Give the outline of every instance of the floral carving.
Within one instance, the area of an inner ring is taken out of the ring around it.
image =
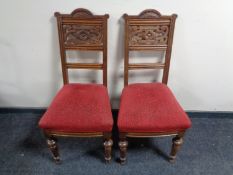
[[[98,25],[83,25],[71,24],[69,25],[63,25],[64,39],[64,44],[67,46],[72,46],[89,45],[102,45],[103,41],[103,35],[102,26]]]
[[[130,46],[145,45],[167,45],[169,29],[169,26],[165,25],[147,26],[140,26],[132,25],[134,26],[129,26],[129,44]]]

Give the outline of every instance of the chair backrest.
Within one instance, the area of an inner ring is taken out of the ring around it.
[[[109,17],[109,14],[101,15],[93,15],[89,10],[80,8],[75,10],[70,14],[60,14],[58,11],[54,14],[57,19],[57,24],[59,37],[60,49],[61,60],[62,66],[63,80],[64,84],[69,83],[68,73],[68,69],[90,69],[103,70],[103,84],[107,87],[107,21]],[[77,63],[67,63],[66,54],[67,50],[76,50],[103,51],[103,64]]]
[[[174,29],[177,16],[176,14],[169,16],[163,16],[157,11],[153,9],[147,9],[142,12],[136,16],[131,16],[124,13],[125,25],[125,47],[124,70],[124,86],[128,86],[128,74],[129,70],[146,69],[163,69],[163,74],[162,83],[167,84],[169,71],[170,62],[172,47]],[[165,51],[165,63],[142,63],[132,64],[134,63],[129,64],[129,52],[132,51],[148,51],[146,50]]]

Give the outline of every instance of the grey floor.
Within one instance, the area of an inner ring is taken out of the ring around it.
[[[96,139],[75,138],[71,139],[60,139],[59,143],[62,161],[62,165],[57,165],[53,162],[50,154],[45,144],[44,138],[41,132],[37,126],[40,114],[26,113],[6,113],[0,115],[0,175],[11,175],[15,174],[24,175],[30,174],[31,175],[70,175],[68,174],[77,175],[86,174],[90,175],[94,174],[109,175],[153,175],[157,174],[162,175],[171,175],[175,174],[184,175],[233,175],[233,118],[207,118],[200,116],[192,118],[193,125],[186,135],[184,145],[179,153],[175,164],[170,164],[167,160],[167,155],[170,151],[171,142],[171,138],[149,139],[132,139],[129,141],[128,160],[127,165],[121,166],[117,161],[119,152],[115,142],[113,153],[113,159],[111,164],[105,164],[103,160],[103,156],[102,139]]]

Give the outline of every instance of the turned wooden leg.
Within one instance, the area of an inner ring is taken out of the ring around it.
[[[178,134],[177,136],[172,139],[172,143],[173,141],[171,152],[169,158],[169,162],[174,163],[175,161],[176,155],[177,153],[180,149],[183,142],[183,134]]]
[[[108,139],[104,141],[105,156],[105,159],[106,163],[110,163],[111,159],[112,147],[113,143],[112,139]]]
[[[47,138],[47,144],[51,152],[52,152],[53,158],[57,164],[58,163],[60,162],[59,150],[58,149],[57,142],[55,138],[51,136],[46,136]]]
[[[110,163],[111,159],[112,151],[113,142],[111,138],[111,133],[105,133],[104,136],[105,140],[104,141],[104,145],[103,143],[105,152],[104,155],[106,163]]]
[[[126,136],[124,134],[120,134],[119,149],[120,147],[120,162],[122,165],[126,163],[126,155],[127,151],[128,141],[126,140]]]

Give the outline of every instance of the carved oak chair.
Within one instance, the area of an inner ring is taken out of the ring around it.
[[[57,23],[59,38],[62,69],[64,85],[58,93],[45,113],[39,122],[40,129],[42,128],[47,139],[47,144],[53,155],[53,159],[58,163],[60,160],[56,138],[59,137],[104,137],[105,159],[108,163],[111,159],[111,150],[113,143],[111,137],[113,122],[110,103],[107,88],[107,20],[109,17],[108,13],[102,16],[93,15],[90,11],[84,9],[76,9],[70,14],[61,14],[56,11],[55,16],[57,19]],[[103,70],[103,84],[87,84],[69,83],[68,74],[68,69],[88,69]],[[66,51],[71,50],[101,51],[103,54],[103,64],[78,63],[68,63],[66,59]]]
[[[177,17],[176,13],[170,16],[162,16],[157,10],[149,9],[142,12],[137,16],[130,16],[126,14],[124,15],[125,23],[125,47],[124,70],[124,88],[121,97],[120,108],[118,118],[118,126],[120,134],[119,149],[120,147],[120,160],[123,165],[126,160],[126,153],[128,144],[127,139],[129,137],[152,137],[175,136],[173,139],[173,143],[169,159],[172,163],[175,160],[176,154],[183,142],[183,137],[185,132],[191,125],[190,120],[170,90],[167,85],[172,46],[175,23]],[[128,74],[129,70],[141,70],[144,69],[163,69],[163,74],[162,83],[137,83],[128,85]],[[129,51],[164,51],[165,55],[165,59],[164,63],[159,62],[157,63],[129,63]]]

